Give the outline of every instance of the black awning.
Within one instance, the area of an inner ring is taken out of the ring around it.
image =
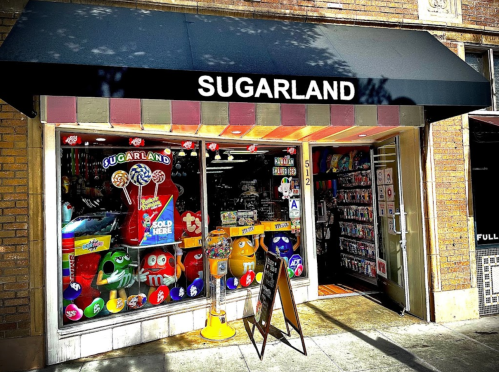
[[[425,105],[428,118],[433,121],[490,106],[490,83],[427,32],[238,18],[75,4],[30,1],[0,50],[1,84],[0,97],[29,116],[35,116],[32,105],[34,95],[80,96],[250,102],[400,105]]]

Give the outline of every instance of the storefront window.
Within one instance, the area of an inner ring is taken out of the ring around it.
[[[495,87],[491,90],[493,94],[492,99],[492,105],[490,109],[497,112],[499,109],[499,53],[493,53],[492,50],[485,49],[479,52],[466,52],[465,57],[465,61],[476,71],[482,75],[491,82],[491,86]]]
[[[301,194],[297,148],[270,146],[241,146],[212,144],[206,168],[208,201],[209,229],[223,228],[232,238],[232,252],[228,261],[227,287],[228,291],[251,286],[258,286],[262,276],[265,252],[271,251],[284,258],[288,265],[288,276],[293,277],[305,276],[303,256],[300,237],[301,210],[300,206]]]
[[[495,53],[493,56],[493,77],[494,87],[495,85],[494,93],[495,107],[496,111],[499,110],[499,53]]]
[[[60,168],[61,232],[62,284],[61,302],[64,324],[76,322],[159,306],[170,306],[176,302],[205,296],[205,276],[203,272],[202,232],[199,142],[166,141],[159,139],[97,134],[61,133]]]

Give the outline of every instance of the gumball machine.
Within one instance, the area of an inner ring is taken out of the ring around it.
[[[235,330],[227,323],[225,307],[225,297],[226,291],[225,286],[222,282],[222,278],[227,274],[228,262],[227,262],[232,250],[231,238],[224,230],[219,229],[210,232],[207,237],[205,243],[205,254],[209,261],[210,275],[211,306],[207,316],[207,325],[201,332],[201,336],[212,341],[221,341],[229,339],[235,336]]]

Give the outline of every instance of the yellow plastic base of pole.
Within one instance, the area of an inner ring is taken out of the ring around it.
[[[201,332],[201,336],[206,339],[212,341],[224,341],[229,339],[235,336],[236,332],[232,327],[227,324],[226,319],[226,315],[223,310],[220,314],[212,313],[211,312],[208,314],[207,325]]]

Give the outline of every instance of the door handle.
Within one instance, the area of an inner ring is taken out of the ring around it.
[[[400,215],[400,213],[399,212],[392,214],[393,224],[393,229],[396,234],[401,235],[402,233],[401,231],[397,231],[396,228],[396,221],[395,217],[396,215]]]
[[[396,228],[396,222],[395,217],[396,215],[400,216],[402,214],[399,212],[397,212],[392,216],[393,220],[394,232],[397,234],[401,235],[402,238],[399,243],[400,243],[402,250],[404,250],[405,252],[406,248],[407,241],[405,238],[405,234],[407,234],[407,232],[404,228],[404,234],[402,234],[402,231],[397,231]],[[407,214],[408,213],[404,212],[404,219]]]

